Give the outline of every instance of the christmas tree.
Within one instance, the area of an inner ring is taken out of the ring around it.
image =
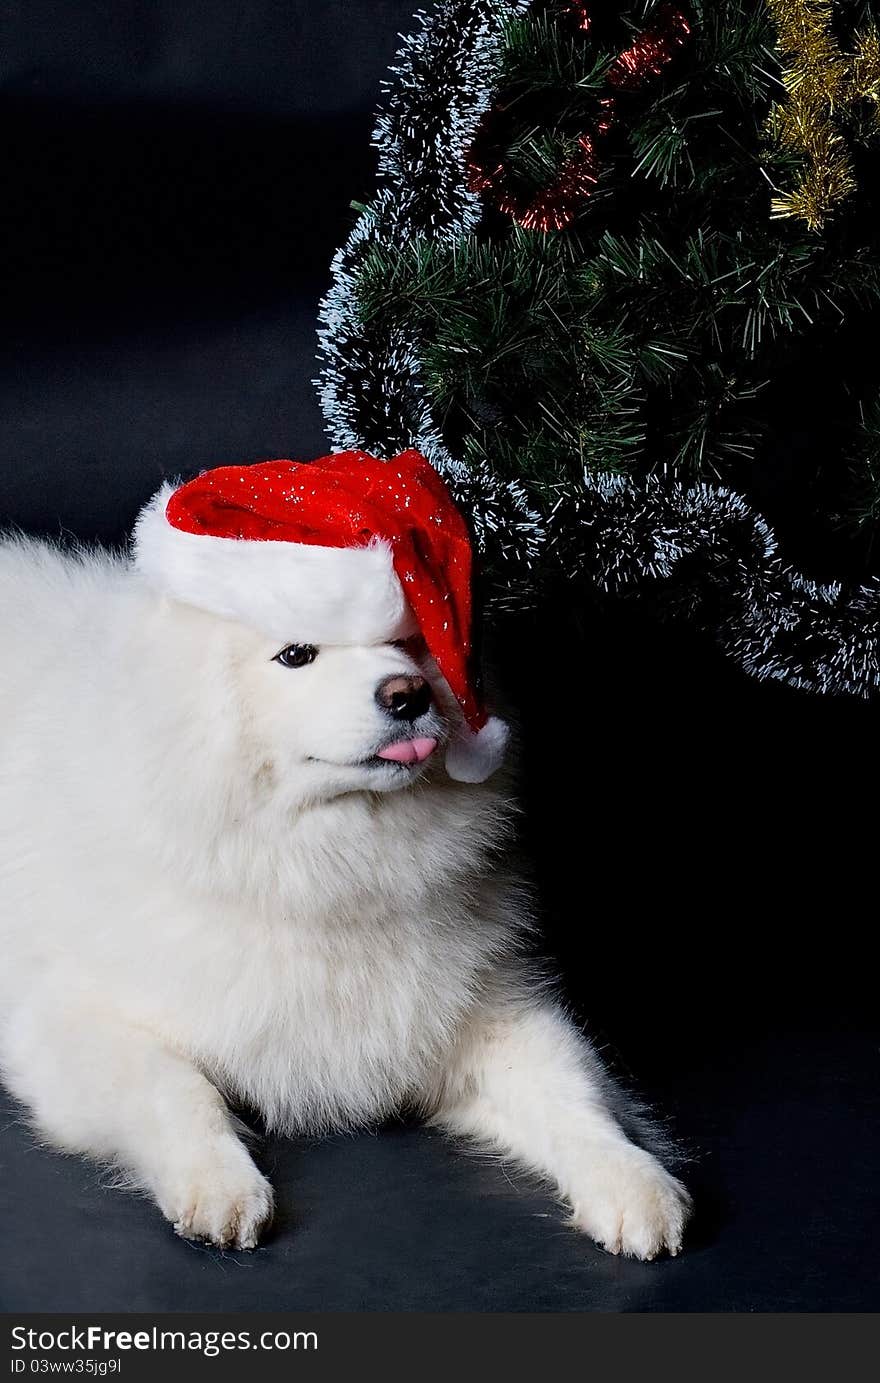
[[[582,593],[650,591],[662,608],[701,623],[749,673],[820,691],[870,695],[880,689],[880,592],[874,538],[880,519],[880,386],[873,360],[873,329],[880,303],[877,153],[880,146],[880,39],[877,4],[843,0],[722,0],[627,5],[516,0],[448,0],[426,15],[401,52],[378,123],[379,189],[334,262],[334,284],[322,308],[322,402],[333,444],[386,454],[415,445],[437,465],[472,521],[494,602],[519,606],[562,581]]]

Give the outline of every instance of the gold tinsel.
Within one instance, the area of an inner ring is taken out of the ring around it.
[[[857,38],[853,54],[843,54],[832,29],[833,0],[766,0],[776,29],[779,47],[791,61],[782,76],[787,98],[772,109],[769,132],[780,147],[802,159],[803,167],[797,187],[772,199],[772,217],[799,217],[813,230],[820,230],[835,207],[856,189],[852,160],[835,123],[842,110],[857,100],[872,100],[880,113],[880,35],[873,27]]]
[[[873,27],[858,39],[852,70],[852,82],[854,91],[857,96],[871,101],[880,109],[880,33]]]

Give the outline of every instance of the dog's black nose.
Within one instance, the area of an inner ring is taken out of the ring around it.
[[[396,675],[384,679],[379,685],[376,691],[376,699],[380,707],[395,720],[414,721],[429,709],[431,702],[431,690],[426,680],[420,676]]]

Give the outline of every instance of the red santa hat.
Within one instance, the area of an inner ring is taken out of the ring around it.
[[[263,630],[280,643],[353,644],[388,642],[420,633],[459,706],[464,721],[447,748],[446,769],[454,779],[481,782],[501,764],[508,736],[505,724],[485,712],[472,677],[471,547],[467,528],[438,473],[417,451],[407,451],[387,462],[353,450],[306,463],[282,460],[212,469],[176,489],[166,484],[140,514],[135,535],[135,564],[150,582],[175,598]]]

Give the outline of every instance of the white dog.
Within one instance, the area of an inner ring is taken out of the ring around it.
[[[648,1259],[680,1248],[689,1195],[652,1154],[629,1142],[615,1116],[618,1097],[595,1055],[520,955],[528,922],[521,888],[497,863],[510,812],[498,787],[452,780],[435,752],[460,733],[461,714],[434,662],[412,644],[374,640],[302,645],[294,617],[283,641],[246,622],[175,598],[151,579],[147,537],[137,560],[62,552],[41,543],[11,539],[0,546],[0,930],[0,1055],[5,1081],[52,1143],[112,1164],[150,1194],[180,1235],[251,1248],[272,1217],[274,1193],[250,1157],[226,1100],[259,1112],[271,1129],[295,1134],[367,1125],[404,1106],[417,1107],[435,1125],[509,1157],[551,1181],[571,1207],[573,1223],[611,1251]]]

